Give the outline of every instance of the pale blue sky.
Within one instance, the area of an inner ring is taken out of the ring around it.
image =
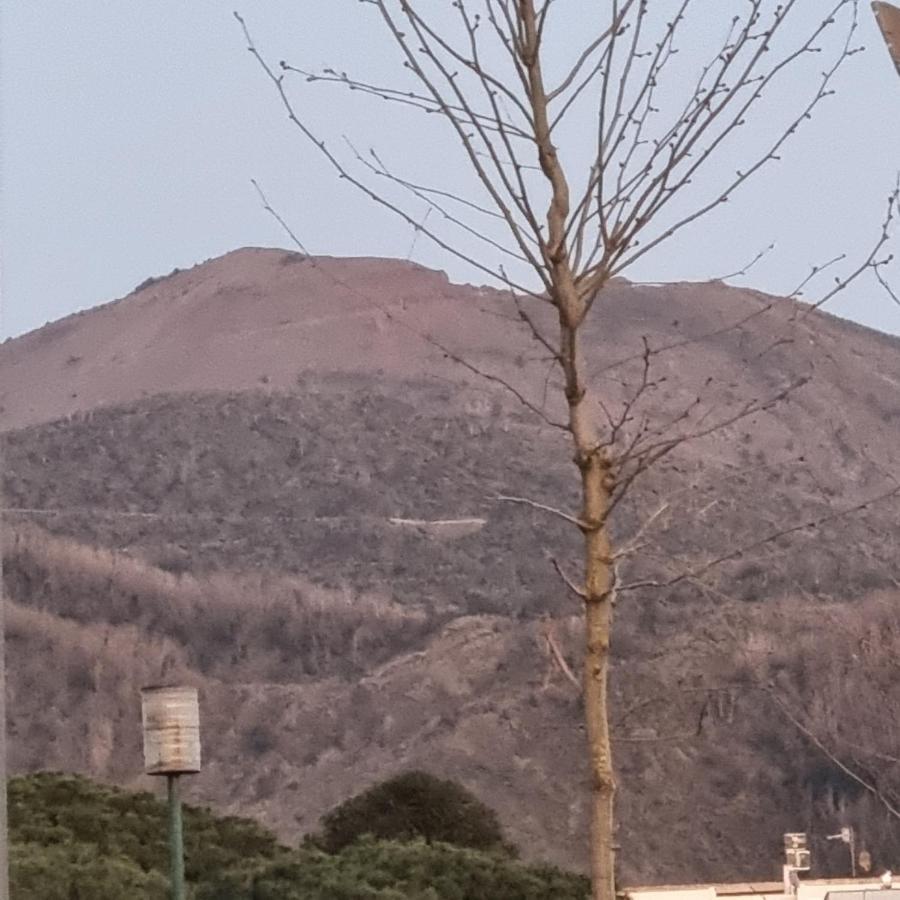
[[[243,245],[288,245],[275,223],[263,211],[248,179],[255,176],[313,253],[405,257],[412,241],[409,229],[335,180],[319,157],[293,133],[270,87],[246,51],[231,9],[241,10],[266,54],[313,68],[328,64],[387,73],[397,56],[380,32],[370,8],[353,0],[231,0],[152,0],[124,2],[30,0],[5,5],[2,14],[2,335],[17,334],[72,312],[124,295],[146,277],[187,266]],[[877,235],[885,198],[900,167],[900,84],[864,2],[860,40],[868,49],[851,60],[839,82],[839,94],[826,103],[778,164],[718,215],[646,260],[630,277],[642,280],[702,279],[732,272],[773,240],[778,248],[742,283],[779,293],[791,290],[811,266],[844,250],[862,255]],[[463,171],[434,132],[411,132],[417,120],[324,88],[298,93],[300,106],[327,136],[350,135],[363,147],[374,145],[386,156],[432,175],[440,162],[450,184],[463,184]],[[900,334],[900,310],[866,280],[830,309],[873,326]],[[686,52],[711,40],[734,5],[728,0],[697,0],[708,9],[689,35]],[[455,280],[481,281],[481,277],[419,240],[414,259],[447,270]],[[561,0],[563,15],[583,0]],[[776,112],[791,100],[791,92],[776,99]],[[572,34],[584,32],[584,22],[572,19]],[[816,0],[805,5],[814,12],[825,5]]]

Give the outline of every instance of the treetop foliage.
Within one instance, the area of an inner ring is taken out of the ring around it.
[[[409,771],[379,783],[346,801],[322,818],[322,833],[313,840],[327,852],[336,853],[366,835],[385,840],[407,841],[421,838],[427,843],[439,842],[486,851],[509,849],[504,843],[503,833],[495,812],[483,804],[470,792],[454,781],[441,779],[423,771]]]

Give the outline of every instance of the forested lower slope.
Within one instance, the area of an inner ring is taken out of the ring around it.
[[[416,412],[446,397],[437,386],[406,384],[402,399],[340,377],[305,396],[266,393],[172,396],[8,434],[8,521],[5,579],[10,598],[12,754],[18,768],[72,768],[133,784],[140,770],[137,689],[161,678],[187,679],[203,689],[208,768],[194,788],[206,803],[259,816],[292,841],[311,828],[324,810],[398,765],[432,765],[477,788],[501,814],[512,837],[529,856],[579,865],[584,811],[579,697],[548,651],[547,632],[577,668],[578,610],[559,588],[549,556],[571,563],[564,526],[495,499],[525,483],[536,500],[556,503],[569,491],[564,463],[541,465],[553,442],[521,419]],[[725,875],[715,854],[698,864],[681,840],[663,840],[646,822],[710,848],[731,845],[747,876],[767,874],[773,836],[804,819],[827,827],[858,802],[876,843],[886,840],[878,810],[822,756],[756,686],[780,677],[780,694],[801,714],[870,626],[853,616],[885,618],[894,543],[887,503],[826,523],[791,549],[776,542],[675,590],[632,594],[619,606],[615,688],[625,874],[632,880]],[[730,468],[699,464],[684,516],[659,533],[654,562],[635,562],[635,577],[722,551],[758,517],[774,524],[791,516],[826,516],[829,506],[800,471],[774,477],[766,465]],[[835,655],[800,650],[819,634]],[[846,675],[864,693],[868,674],[851,668]],[[700,826],[688,816],[699,801],[709,817]],[[833,711],[820,722],[831,736]]]

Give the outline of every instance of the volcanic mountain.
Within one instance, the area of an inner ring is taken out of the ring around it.
[[[513,298],[498,290],[461,285],[412,263],[388,260],[312,258],[280,250],[245,249],[141,285],[128,297],[46,326],[0,346],[0,427],[4,435],[5,544],[11,757],[17,770],[63,768],[130,785],[141,781],[137,689],[161,678],[186,680],[202,688],[207,765],[191,786],[196,798],[225,811],[257,816],[290,841],[313,829],[322,812],[379,777],[413,766],[457,778],[494,806],[524,855],[578,867],[586,860],[586,780],[580,694],[568,673],[578,668],[579,613],[553,569],[577,571],[578,535],[557,517],[497,498],[511,495],[570,509],[578,488],[569,450],[553,422],[560,414],[560,388],[544,348],[534,342]],[[624,881],[771,876],[782,831],[811,830],[820,872],[836,871],[846,860],[823,837],[849,822],[878,862],[890,862],[891,833],[878,798],[890,796],[892,770],[866,730],[888,696],[898,646],[895,477],[900,426],[900,342],[791,301],[714,283],[649,286],[616,281],[599,298],[583,341],[604,419],[628,410],[651,429],[696,434],[639,481],[618,513],[616,534],[639,549],[622,560],[619,581],[649,583],[618,598],[613,688]],[[551,310],[535,298],[521,301],[541,327],[552,330]]]

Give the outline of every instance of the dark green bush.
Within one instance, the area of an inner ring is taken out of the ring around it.
[[[322,818],[322,829],[314,842],[327,852],[336,853],[366,835],[379,839],[400,841],[422,839],[428,843],[439,841],[458,846],[484,850],[507,849],[496,813],[455,781],[441,779],[422,771],[410,771],[377,784],[360,794],[344,802]]]
[[[363,840],[334,855],[307,850],[246,875],[242,883],[219,887],[200,887],[195,900],[586,900],[589,888],[587,879],[549,867],[528,867],[506,857],[438,843],[428,844],[422,841],[404,843],[367,841]]]
[[[76,893],[83,884],[127,883],[129,877],[143,887],[118,893],[112,892],[110,896],[152,900],[154,885],[165,882],[168,866],[166,804],[148,792],[134,793],[99,785],[77,776],[42,773],[9,781],[9,824],[13,849],[11,867],[14,883],[21,885],[13,897],[53,897],[53,893],[41,894],[39,887],[53,891],[62,883],[70,884]],[[272,859],[286,852],[271,833],[252,821],[233,817],[217,817],[207,810],[186,806],[184,810],[186,877],[189,883],[198,883],[234,867]],[[82,897],[102,900],[101,894],[87,893]]]
[[[10,855],[10,895],[18,900],[134,900],[168,900],[169,894],[168,882],[161,872],[144,871],[132,861],[122,856],[102,852],[96,845],[70,843],[52,846],[28,843],[12,843]]]

